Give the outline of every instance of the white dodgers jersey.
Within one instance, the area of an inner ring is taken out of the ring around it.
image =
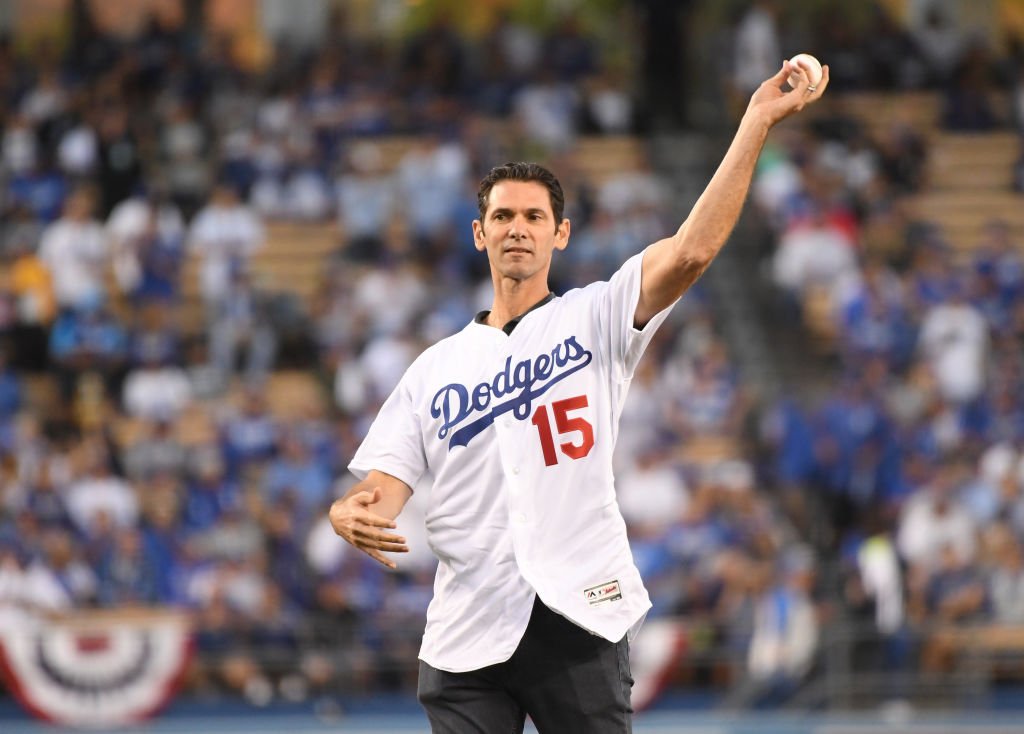
[[[630,258],[610,280],[566,293],[525,314],[511,333],[476,322],[428,349],[414,362],[383,406],[349,468],[361,479],[373,469],[395,476],[413,488],[427,472],[434,478],[426,516],[428,542],[440,561],[420,655],[431,666],[453,672],[473,670],[510,659],[527,627],[535,594],[552,609],[595,634],[614,642],[639,625],[651,604],[633,560],[615,494],[611,465],[619,418],[634,369],[668,308],[639,331],[632,326],[640,291],[642,254]]]

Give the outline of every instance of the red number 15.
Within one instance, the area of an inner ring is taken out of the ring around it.
[[[560,443],[559,447],[563,454],[575,460],[587,456],[594,445],[593,426],[583,417],[569,417],[568,412],[588,407],[587,395],[581,395],[557,401],[551,404],[556,426],[560,436],[572,432],[579,432],[581,436],[578,443],[568,442]],[[531,421],[537,427],[546,466],[552,466],[558,463],[554,442],[546,405],[540,405],[536,410]]]

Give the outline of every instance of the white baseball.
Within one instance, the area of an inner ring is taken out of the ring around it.
[[[805,53],[799,53],[790,59],[790,64],[796,66],[802,67],[809,77],[811,86],[817,86],[821,80],[822,76],[822,67],[819,61],[812,55]],[[799,75],[792,72],[788,79],[789,85],[795,89],[800,79]]]

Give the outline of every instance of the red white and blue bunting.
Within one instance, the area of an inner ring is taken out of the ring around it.
[[[191,636],[187,620],[183,615],[161,612],[105,613],[73,617],[63,620],[34,620],[0,631],[0,671],[8,688],[21,704],[38,716],[55,723],[90,728],[112,727],[144,719],[165,705],[173,695],[184,673],[192,652]]]

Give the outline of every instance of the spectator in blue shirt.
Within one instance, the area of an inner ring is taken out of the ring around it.
[[[70,400],[76,388],[78,377],[83,373],[93,371],[103,376],[107,384],[108,394],[118,395],[117,384],[123,366],[127,339],[125,329],[115,317],[105,309],[100,301],[94,301],[79,310],[66,310],[56,320],[50,334],[50,356],[57,370],[62,396]]]
[[[261,388],[255,385],[251,385],[246,388],[241,411],[229,417],[221,427],[222,442],[229,476],[236,477],[248,465],[265,463],[273,456],[277,449],[280,431],[277,421],[268,410]]]
[[[162,583],[162,574],[167,570],[161,568],[158,561],[144,544],[140,531],[135,528],[123,528],[117,532],[112,546],[101,559],[98,570],[99,581],[98,598],[104,606],[139,605],[151,605],[159,602]]]
[[[216,525],[227,510],[238,505],[239,499],[237,485],[227,477],[225,464],[218,449],[213,446],[204,446],[197,449],[191,478],[187,484],[183,508],[182,525],[187,532],[204,531]]]
[[[301,511],[307,513],[317,510],[327,498],[332,482],[332,478],[328,468],[317,460],[307,447],[293,431],[284,436],[278,456],[269,463],[264,478],[264,486],[267,496],[272,502],[287,494],[293,495]]]

